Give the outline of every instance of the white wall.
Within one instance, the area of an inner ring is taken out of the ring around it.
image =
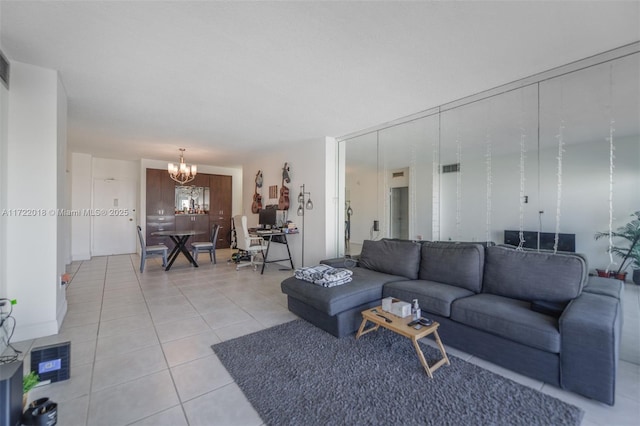
[[[91,197],[93,177],[92,174],[92,159],[91,155],[82,153],[71,153],[71,209],[78,211],[91,208]],[[73,216],[71,219],[71,255],[73,261],[89,260],[91,257],[91,221],[89,216]]]
[[[65,89],[59,77],[57,79],[57,108],[56,112],[57,116],[57,150],[56,191],[57,197],[56,210],[69,209],[70,205],[69,198],[70,191],[69,178],[67,167],[67,98]],[[71,262],[70,245],[71,247],[70,222],[69,216],[57,215],[57,275],[58,283],[62,282],[60,277],[66,272],[66,265]],[[56,309],[57,323],[61,325],[67,310],[66,291],[62,285],[56,285],[57,292],[56,296],[57,302]]]
[[[339,239],[344,239],[344,234],[339,232],[339,229],[343,229],[343,225],[338,228],[339,224],[344,224],[344,208],[338,209],[340,199],[339,194],[340,190],[338,184],[337,171],[339,167],[338,158],[338,144],[334,137],[325,137],[325,197],[326,201],[325,210],[325,258],[333,257],[337,257],[339,252]]]
[[[335,142],[330,138],[295,143],[281,147],[278,151],[256,156],[243,164],[243,210],[239,213],[247,216],[249,226],[256,226],[258,222],[258,215],[251,212],[251,207],[255,186],[255,175],[259,169],[263,172],[262,205],[278,204],[278,198],[269,199],[269,186],[277,185],[279,195],[282,183],[282,169],[286,161],[289,165],[291,182],[285,184],[289,189],[290,208],[288,212],[288,219],[297,224],[300,229],[303,218],[296,215],[298,205],[297,200],[301,185],[305,184],[305,191],[310,193],[313,204],[313,210],[306,210],[304,220],[304,266],[315,265],[322,259],[335,255],[335,224],[336,220],[335,205],[337,198],[335,182]],[[295,268],[302,266],[302,234],[288,236],[289,244]],[[269,256],[273,258],[287,257],[285,247],[274,244]]]
[[[58,250],[64,245],[55,212],[65,196],[59,173],[64,175],[64,169],[59,171],[60,161],[51,161],[65,155],[65,132],[59,126],[65,126],[66,110],[66,99],[56,71],[11,61],[11,85],[9,93],[9,103],[7,149],[7,210],[36,213],[32,216],[18,215],[7,217],[6,245],[12,249],[6,252],[6,275],[8,296],[18,300],[13,312],[17,323],[14,340],[18,341],[57,333],[66,310],[66,301],[60,283],[60,276],[64,266],[58,256]],[[60,256],[64,257],[64,248]],[[37,248],[32,244],[38,242]]]
[[[4,211],[7,207],[7,173],[8,127],[8,109],[9,95],[8,91],[2,83],[0,83],[0,212]],[[8,298],[6,267],[7,237],[6,239],[7,225],[7,216],[0,213],[0,298]],[[5,338],[7,334],[8,321],[6,326],[0,327],[0,354],[4,351],[6,347]]]

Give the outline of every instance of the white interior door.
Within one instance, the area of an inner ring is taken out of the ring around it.
[[[390,234],[391,238],[408,239],[409,234],[408,231],[408,187],[397,187],[395,188],[391,188],[391,209],[390,228],[391,226]]]
[[[136,187],[134,181],[123,179],[94,179],[93,191],[92,228],[92,256],[135,253],[136,249],[136,242],[137,234],[135,217]]]

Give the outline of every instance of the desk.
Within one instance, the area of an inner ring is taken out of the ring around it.
[[[168,262],[164,271],[169,271],[172,265],[181,252],[194,267],[198,267],[197,263],[186,248],[186,244],[190,236],[203,234],[206,232],[200,231],[179,231],[167,230],[165,231],[160,231],[152,232],[151,235],[156,236],[168,236],[175,244],[175,246],[168,256]]]
[[[291,265],[291,268],[293,271],[294,267],[290,251],[288,244],[287,236],[288,234],[281,231],[256,231],[256,234],[264,239],[268,242],[266,251],[264,255],[263,263],[261,271],[263,275],[265,266],[268,263],[274,263],[284,261],[289,261]],[[269,251],[272,242],[286,245],[287,252],[288,254],[288,258],[276,259],[272,260],[268,260]]]

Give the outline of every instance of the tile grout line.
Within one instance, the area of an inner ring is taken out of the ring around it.
[[[100,314],[98,322],[98,326],[96,332],[96,341],[95,346],[94,357],[91,370],[91,375],[89,397],[88,405],[87,410],[87,424],[89,424],[89,419],[94,383],[94,376],[97,357],[98,344],[99,340],[100,331],[102,323],[102,311],[103,311],[107,277],[108,271],[109,266],[110,256],[107,256],[104,273],[104,280],[102,286],[102,295],[100,307]]]
[[[140,291],[142,295],[145,305],[151,319],[152,325],[166,365],[169,374],[181,409],[188,426],[189,424],[189,420],[177,387],[173,374],[162,345],[158,332],[155,321],[152,314],[144,291],[140,283],[140,276],[134,266],[134,270]],[[169,410],[165,409],[146,417],[147,418],[157,414]],[[143,419],[134,420],[133,424],[134,423],[143,420]],[[171,286],[175,286],[172,280],[170,279]],[[131,254],[129,257],[131,258]]]

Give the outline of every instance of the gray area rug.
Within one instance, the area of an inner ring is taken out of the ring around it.
[[[510,380],[450,355],[451,366],[441,366],[430,380],[419,362],[410,340],[383,329],[363,336],[357,340],[353,337],[338,339],[301,319],[211,346],[217,355],[266,424],[271,425],[488,425],[579,425],[584,413],[579,408]],[[430,366],[441,357],[439,351],[426,345],[421,345]]]

